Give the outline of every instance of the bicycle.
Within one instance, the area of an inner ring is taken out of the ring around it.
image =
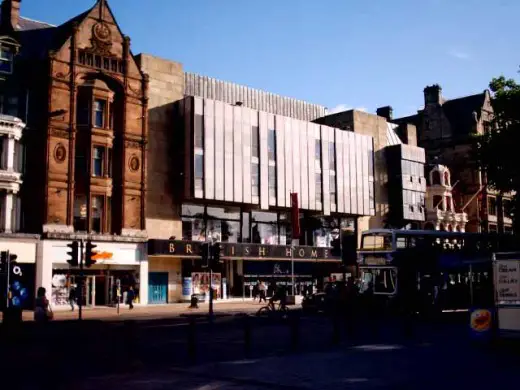
[[[260,308],[257,312],[256,316],[269,315],[274,315],[278,314],[282,315],[282,316],[287,314],[289,310],[286,306],[281,304],[281,302],[277,305],[273,302],[274,303],[269,303],[265,306]]]

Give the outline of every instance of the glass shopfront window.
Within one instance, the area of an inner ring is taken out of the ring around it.
[[[354,228],[354,219],[348,218],[338,218],[330,216],[331,217],[318,216],[320,217],[307,217],[313,221],[309,224],[312,233],[313,241],[310,245],[321,247],[330,247],[333,239],[335,235],[339,234],[339,229],[350,228]]]
[[[238,209],[197,206],[195,205],[182,205],[182,218],[183,240],[204,241],[208,238],[213,238],[222,242],[240,242],[240,210]]]

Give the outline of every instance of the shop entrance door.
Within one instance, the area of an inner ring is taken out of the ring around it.
[[[149,304],[163,304],[167,303],[168,279],[168,273],[158,272],[149,273]]]
[[[84,306],[94,306],[95,304],[96,291],[95,287],[96,283],[96,277],[94,276],[86,276],[84,279],[84,283],[81,296],[82,301]]]

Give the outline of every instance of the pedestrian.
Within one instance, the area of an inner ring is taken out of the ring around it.
[[[127,290],[127,295],[126,300],[127,298],[127,303],[129,306],[129,308],[130,310],[134,308],[133,303],[133,302],[135,295],[133,287],[134,286],[130,286],[128,292]]]
[[[267,290],[265,283],[262,281],[261,281],[258,288],[259,290],[259,303],[263,302],[262,301],[262,300],[266,303],[267,303],[266,296],[266,288]]]
[[[46,297],[46,289],[43,287],[39,287],[37,291],[37,297],[35,303],[34,318],[35,322],[42,323],[49,321],[53,318],[53,313],[50,307],[48,299]]]
[[[255,285],[253,287],[252,291],[253,301],[256,301],[257,296],[259,296],[259,287],[260,283],[258,280]]]
[[[71,305],[71,311],[74,311],[74,305],[76,301],[76,286],[77,285],[73,284],[70,286],[69,293],[69,298],[68,296],[70,307]]]

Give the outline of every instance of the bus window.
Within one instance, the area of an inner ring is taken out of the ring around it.
[[[374,268],[370,269],[363,270],[361,280],[360,292],[363,293],[367,292],[368,290],[372,288],[375,294],[392,295],[396,293],[396,287],[397,273],[395,269],[391,268],[387,268],[381,269]]]
[[[364,250],[392,250],[392,238],[391,234],[379,233],[374,234],[372,233],[370,234],[363,235],[362,240],[362,244],[361,248]]]

